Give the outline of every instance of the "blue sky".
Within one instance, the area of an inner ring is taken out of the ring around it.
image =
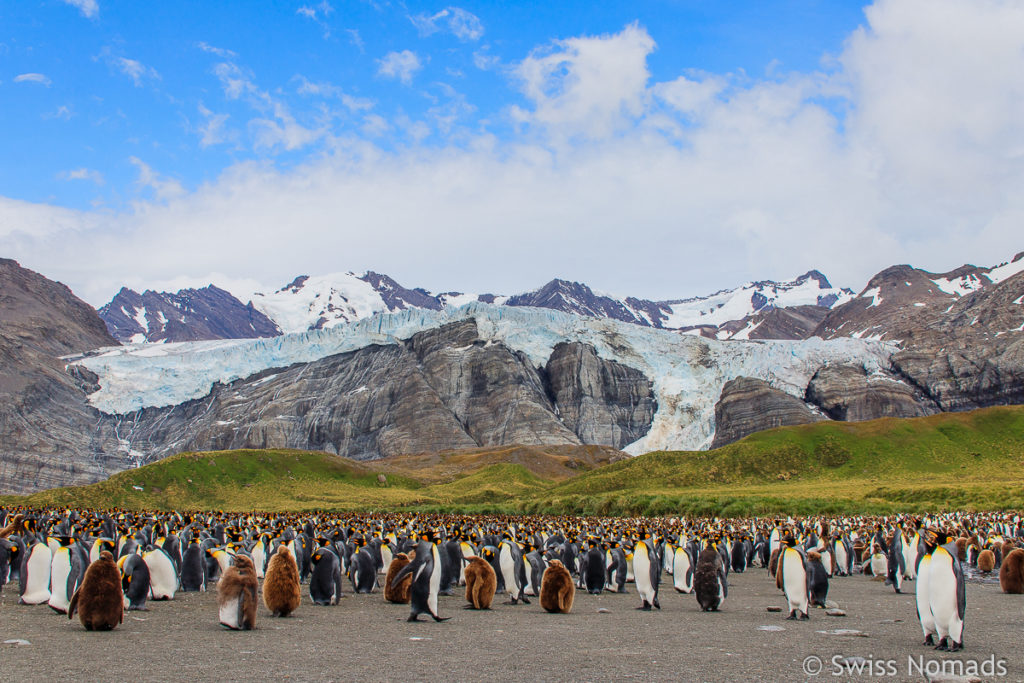
[[[600,289],[653,298],[692,296],[754,279],[791,277],[818,267],[839,283],[857,288],[875,271],[902,260],[940,271],[970,259],[988,265],[1013,256],[1022,207],[1014,195],[1022,174],[1021,4],[994,0],[882,0],[870,6],[847,2],[397,3],[383,1],[162,3],[54,0],[0,3],[0,252],[67,284],[93,304],[102,304],[120,285],[170,287],[215,281],[239,291],[282,285],[297,274],[372,269],[390,273],[406,285],[442,290],[519,292],[557,276],[584,280]]]

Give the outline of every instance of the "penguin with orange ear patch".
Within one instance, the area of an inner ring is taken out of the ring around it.
[[[274,616],[285,617],[292,613],[299,605],[301,601],[299,574],[297,564],[287,545],[282,543],[278,548],[277,553],[270,559],[265,575],[263,587],[263,600],[266,607],[271,611]]]
[[[249,557],[239,554],[234,557],[233,565],[228,567],[222,574],[217,586],[220,623],[227,628],[234,630],[251,630],[255,624],[258,600],[258,585],[254,564]]]
[[[411,562],[410,554],[414,556],[415,550],[408,553],[399,553],[395,554],[387,570],[384,586],[384,596],[387,601],[398,604],[408,604],[410,600],[410,590],[413,576],[408,575],[400,582],[393,586],[392,581],[400,571]]]
[[[111,630],[123,622],[124,598],[121,587],[121,576],[110,551],[103,551],[97,561],[90,564],[86,570],[81,584],[71,599],[67,612],[69,620],[73,618],[77,610],[80,621],[85,629],[101,631]]]
[[[1001,566],[999,575],[1000,585],[1004,593],[1011,594],[1019,594],[1024,593],[1024,550],[1017,548],[1009,552],[1004,558]]]
[[[22,534],[25,529],[23,524],[24,520],[24,515],[20,514],[16,514],[9,524],[0,529],[0,539],[5,539],[15,533]]]
[[[482,558],[474,556],[464,558],[469,562],[464,571],[466,587],[467,609],[489,610],[496,591],[497,583],[496,573],[490,563]]]
[[[552,560],[545,570],[541,580],[540,599],[541,606],[548,612],[566,614],[570,612],[574,601],[575,589],[572,578],[569,572],[559,560]]]

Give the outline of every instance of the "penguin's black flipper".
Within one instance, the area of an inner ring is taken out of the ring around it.
[[[418,569],[418,563],[412,562],[403,567],[393,578],[390,587],[392,589],[396,589],[401,580],[404,576],[411,573],[416,569]]]

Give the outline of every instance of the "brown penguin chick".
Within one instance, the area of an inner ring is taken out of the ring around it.
[[[964,537],[956,538],[955,544],[957,549],[957,555],[960,562],[965,562],[967,553],[968,539]]]
[[[80,621],[85,629],[101,631],[111,630],[123,622],[124,596],[122,590],[120,573],[111,553],[107,551],[102,551],[97,561],[93,562],[87,567],[81,584],[72,597],[67,612],[70,620],[78,610]]]
[[[408,565],[411,561],[411,557],[405,553],[399,553],[394,555],[386,573],[384,585],[384,596],[387,601],[398,604],[408,604],[410,601],[410,594],[412,579],[412,574],[406,575],[396,586],[392,586],[392,580],[402,568]]]
[[[482,558],[474,556],[470,556],[466,558],[469,562],[465,569],[467,609],[471,608],[479,610],[489,610],[496,591],[497,583],[496,574],[492,566]]]
[[[258,601],[258,585],[255,568],[250,558],[243,555],[236,555],[233,564],[226,569],[217,584],[218,602],[221,624],[235,630],[251,630],[255,624]]]
[[[986,549],[980,552],[977,559],[977,567],[980,572],[985,573],[991,573],[995,566],[995,556],[992,550]]]
[[[1007,556],[1017,547],[1013,541],[1009,540],[1004,540],[1002,544],[1001,555],[1004,559]]]
[[[1004,593],[1013,594],[1019,594],[1024,593],[1024,550],[1018,548],[1013,550],[1004,557],[999,574],[1000,585]]]
[[[0,539],[6,538],[15,533],[24,533],[24,528],[23,523],[24,515],[18,514],[13,517],[10,523],[1,529],[0,530]]]
[[[573,604],[575,592],[575,587],[570,573],[559,560],[552,560],[544,571],[541,582],[540,595],[540,604],[547,612],[569,614]]]
[[[292,613],[299,605],[301,601],[300,580],[296,562],[286,545],[282,543],[278,548],[277,552],[270,560],[265,574],[263,586],[263,600],[265,605],[274,616],[285,617]]]
[[[779,557],[781,553],[781,548],[775,548],[771,553],[769,560],[769,565],[768,565],[770,576],[775,577],[777,576],[777,570],[779,561]]]

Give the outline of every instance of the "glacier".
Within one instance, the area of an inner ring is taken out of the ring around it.
[[[447,307],[439,311],[416,309],[385,313],[328,328],[267,338],[160,344],[137,344],[108,348],[65,358],[67,365],[79,364],[98,375],[100,389],[89,396],[92,405],[106,414],[125,415],[144,408],[171,406],[207,395],[215,383],[228,383],[270,369],[308,362],[374,345],[396,344],[421,331],[473,317],[481,339],[502,343],[525,354],[536,366],[543,366],[559,342],[581,342],[593,345],[600,357],[640,369],[653,383],[658,406],[650,432],[624,449],[633,455],[656,450],[696,450],[708,448],[714,436],[714,408],[725,382],[738,376],[755,377],[802,400],[806,386],[816,371],[829,363],[860,364],[870,373],[888,370],[895,343],[855,339],[784,341],[720,341],[606,319],[583,317],[542,308],[512,307],[473,302],[457,307]]]

